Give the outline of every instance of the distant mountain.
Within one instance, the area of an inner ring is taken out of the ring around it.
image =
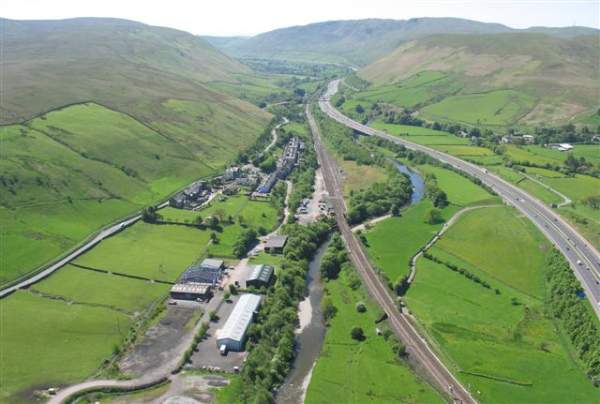
[[[338,63],[359,66],[365,65],[384,56],[405,42],[435,34],[485,34],[515,32],[519,31],[500,24],[479,22],[470,20],[454,18],[416,18],[407,20],[396,20],[374,19],[323,22],[274,30],[245,39],[241,38],[223,39],[217,40],[213,37],[208,41],[233,57],[280,59],[307,62]],[[551,28],[538,27],[530,29],[555,36],[570,37],[583,34],[599,33],[598,30],[583,27]]]
[[[23,119],[40,112],[71,103],[92,100],[134,113],[138,104],[152,99],[173,97],[213,99],[215,95],[206,89],[205,83],[217,80],[236,81],[233,74],[250,73],[249,69],[234,59],[225,55],[200,38],[185,32],[166,28],[154,27],[131,21],[115,19],[80,18],[71,20],[49,21],[23,21],[1,20],[3,49],[4,85],[5,96],[1,118],[3,122]]]
[[[597,109],[600,105],[600,44],[597,35],[566,38],[553,37],[538,33],[503,33],[480,35],[436,35],[406,43],[384,57],[360,70],[357,74],[377,86],[396,84],[399,92],[410,92],[425,116],[443,120],[460,120],[466,110],[474,111],[488,103],[491,114],[486,123],[503,123],[501,117],[506,116],[506,123],[534,123],[539,124],[565,122],[582,113]],[[433,79],[416,81],[414,77],[425,73]],[[485,113],[478,118],[485,125]],[[419,82],[417,87],[408,82]]]

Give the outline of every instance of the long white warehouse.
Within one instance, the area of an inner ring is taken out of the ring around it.
[[[217,342],[217,346],[220,350],[224,345],[226,350],[235,351],[242,351],[246,336],[247,329],[252,322],[260,304],[262,296],[253,294],[244,294],[239,299],[229,317],[223,327],[216,332]]]

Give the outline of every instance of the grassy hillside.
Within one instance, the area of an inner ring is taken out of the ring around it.
[[[109,19],[76,19],[60,21],[20,21],[0,20],[3,31],[4,61],[4,91],[12,96],[6,97],[0,111],[1,166],[0,185],[0,218],[2,225],[3,246],[1,284],[25,274],[71,248],[101,226],[159,200],[197,178],[213,174],[234,157],[238,151],[249,146],[264,129],[270,118],[268,113],[217,88],[225,84],[236,86],[252,77],[249,68],[223,54],[193,35],[171,29],[152,27],[129,21]]]
[[[505,33],[490,35],[437,35],[404,44],[386,56],[359,71],[359,75],[373,84],[372,88],[358,95],[368,101],[381,101],[399,106],[419,109],[422,116],[431,120],[450,121],[482,126],[499,127],[520,124],[561,123],[580,116],[585,116],[598,109],[598,95],[600,91],[600,67],[597,62],[600,57],[600,47],[596,36],[582,36],[574,38],[559,38],[537,33]]]
[[[207,37],[206,39],[215,46],[232,56],[241,57],[276,59],[307,62],[334,63],[358,66],[366,65],[386,55],[404,42],[429,36],[433,34],[466,33],[472,34],[499,33],[517,31],[500,24],[487,23],[455,18],[416,18],[407,20],[393,20],[371,19],[344,21],[331,21],[279,29],[247,38],[236,37],[224,38]],[[596,33],[594,29],[582,27],[554,28],[535,27],[530,30],[560,37],[568,37]]]

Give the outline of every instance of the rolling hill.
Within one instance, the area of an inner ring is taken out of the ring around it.
[[[464,122],[468,124],[488,126],[508,126],[518,124],[551,124],[564,123],[578,116],[598,109],[600,97],[600,44],[597,36],[582,36],[571,38],[560,38],[538,33],[505,33],[480,35],[437,35],[406,43],[384,57],[360,70],[358,75],[372,84],[370,99],[375,100],[384,96],[399,106],[419,109],[421,115],[432,120]]]
[[[519,31],[500,24],[479,22],[470,20],[454,18],[414,18],[407,20],[395,20],[373,19],[342,21],[331,21],[279,29],[247,38],[235,37],[227,38],[205,37],[212,44],[232,56],[240,58],[253,58],[276,59],[304,62],[335,63],[356,66],[364,66],[386,55],[405,42],[437,34],[487,34],[513,32]],[[571,37],[579,35],[599,33],[592,28],[580,27],[554,28],[534,27],[527,30],[543,32],[549,35],[564,37]]]
[[[0,220],[3,240],[0,285],[25,274],[71,248],[101,226],[159,200],[197,178],[213,174],[235,156],[238,151],[252,144],[272,117],[253,105],[213,88],[214,83],[235,85],[239,80],[252,75],[248,67],[225,55],[201,39],[185,32],[122,20],[88,18],[59,21],[22,21],[0,20],[3,32],[3,99],[0,132]]]

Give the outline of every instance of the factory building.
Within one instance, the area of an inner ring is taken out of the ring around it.
[[[264,286],[269,284],[274,271],[274,267],[267,265],[261,264],[259,265],[255,265],[250,275],[246,281],[246,287],[254,286],[255,287],[259,287]]]
[[[224,264],[223,260],[213,259],[206,259],[201,263],[192,265],[182,274],[178,283],[184,284],[187,283],[197,283],[208,284],[214,287],[220,280],[224,268]]]
[[[237,303],[223,327],[216,332],[216,336],[217,348],[223,353],[230,351],[242,351],[246,336],[247,330],[254,319],[261,301],[261,296],[253,294],[244,294],[239,299]]]
[[[181,300],[206,300],[210,299],[211,295],[211,285],[199,283],[191,282],[189,283],[181,283],[173,285],[170,291],[170,295],[172,299]]]
[[[287,242],[287,236],[281,235],[272,235],[266,242],[264,248],[265,252],[272,254],[279,254],[283,253],[283,250]]]

